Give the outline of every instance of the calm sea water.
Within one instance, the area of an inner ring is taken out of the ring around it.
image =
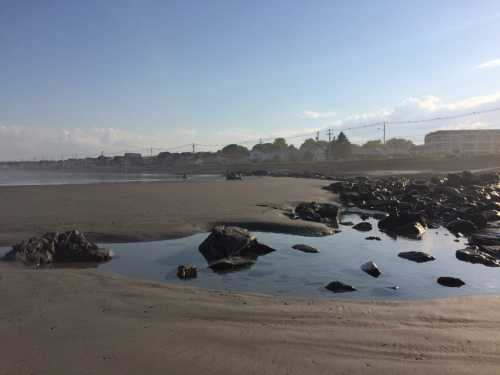
[[[208,288],[279,295],[334,298],[373,299],[418,299],[465,295],[500,294],[500,268],[492,268],[460,261],[455,258],[455,250],[465,247],[466,239],[457,240],[446,229],[428,230],[422,240],[394,239],[376,230],[376,220],[369,219],[375,228],[370,232],[362,233],[347,226],[341,226],[342,233],[324,237],[307,237],[270,233],[254,233],[259,241],[277,249],[273,253],[260,257],[252,267],[232,273],[218,274],[211,271],[197,247],[207,237],[207,232],[180,239],[141,243],[105,244],[116,253],[116,258],[109,262],[96,266],[98,271],[115,273],[130,277]],[[432,254],[437,259],[431,262],[419,264],[397,257],[398,252],[411,250],[424,251]],[[199,272],[197,279],[183,281],[176,277],[176,266],[188,263],[198,266]],[[350,293],[334,294],[323,287],[334,279],[353,285],[358,291]],[[461,288],[447,288],[437,284],[436,279],[441,276],[459,277],[467,284]],[[382,275],[376,279],[363,272],[359,267],[370,259],[380,267]],[[290,247],[298,243],[303,243],[319,248],[320,254],[303,253]],[[379,236],[383,241],[369,241],[364,238],[371,235]],[[355,222],[361,221],[356,214],[343,218]],[[387,288],[398,284],[398,291]],[[8,251],[4,247],[0,252]]]
[[[28,170],[4,169],[0,169],[0,186],[18,186],[41,185],[89,184],[106,183],[133,182],[131,181],[142,182],[165,181],[175,182],[178,181],[184,181],[181,175],[176,175],[164,173],[103,173],[81,172],[58,171],[42,170],[38,171]],[[189,180],[209,180],[224,179],[216,175],[196,175],[194,176],[189,176]]]

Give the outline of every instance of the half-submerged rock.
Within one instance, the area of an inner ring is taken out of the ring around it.
[[[384,231],[390,233],[406,237],[419,239],[425,231],[425,221],[422,217],[417,214],[407,213],[402,213],[398,214],[394,214],[390,215],[383,219],[379,221],[378,225],[379,229]]]
[[[378,267],[372,260],[361,265],[361,269],[368,274],[376,278],[378,278],[381,274],[381,273]]]
[[[112,251],[104,248],[100,248],[94,243],[88,240],[85,235],[77,230],[61,233],[55,232],[33,237],[18,244],[14,245],[11,251],[5,255],[4,260],[15,260],[20,261],[26,264],[33,264],[38,265],[56,262],[100,262],[110,260],[113,255]]]
[[[355,229],[359,231],[364,231],[362,232],[370,231],[372,230],[372,226],[369,222],[363,221],[353,226],[353,229]]]
[[[274,251],[274,249],[259,243],[256,239],[248,230],[234,226],[227,226],[221,225],[213,228],[212,233],[199,245],[199,250],[205,258],[212,269],[217,270],[225,270],[236,269],[248,266],[254,263],[257,257]]]
[[[433,261],[436,259],[431,255],[423,252],[413,251],[410,251],[406,252],[399,252],[398,256],[405,259],[419,263],[430,262],[428,261]]]
[[[461,287],[466,284],[461,279],[452,277],[439,277],[437,280],[437,282],[441,285],[448,287]]]
[[[295,244],[297,245],[293,245],[292,248],[306,253],[319,253],[319,250],[311,246],[303,244]]]
[[[464,235],[469,235],[473,233],[478,229],[476,225],[471,221],[467,220],[458,219],[451,221],[446,227],[449,231],[455,234],[456,234],[460,233]]]
[[[179,279],[183,279],[183,280],[195,278],[197,277],[197,267],[192,265],[179,265],[177,271],[177,275]]]
[[[325,288],[335,293],[339,293],[352,292],[358,290],[353,287],[353,286],[346,284],[343,283],[339,281],[333,281],[331,282],[325,286]]]
[[[500,267],[500,261],[494,256],[490,254],[477,249],[468,248],[466,249],[460,249],[456,251],[456,258],[462,261],[469,262],[475,264],[482,264],[489,267]]]

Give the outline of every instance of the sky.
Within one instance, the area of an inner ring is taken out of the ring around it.
[[[127,151],[191,150],[186,144],[197,143],[200,151],[217,149],[217,145],[278,136],[290,137],[331,127],[334,133],[345,127],[373,122],[421,119],[500,107],[500,2],[459,0],[420,1],[272,1],[188,1],[147,0],[97,1],[0,0],[0,160],[67,157],[77,155],[114,154]],[[500,112],[468,118],[410,126],[388,124],[387,137],[405,137],[421,144],[426,132],[437,129],[500,127]],[[359,142],[382,137],[381,128],[346,131],[351,140]]]

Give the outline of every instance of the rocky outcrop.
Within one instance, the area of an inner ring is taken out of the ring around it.
[[[355,230],[366,232],[372,230],[372,225],[368,222],[363,221],[353,226],[353,229],[357,229]]]
[[[379,221],[378,225],[379,229],[390,234],[398,235],[411,238],[420,238],[425,231],[425,227],[426,223],[424,218],[421,215],[407,212],[408,213],[404,213],[392,214],[383,219]]]
[[[350,285],[342,283],[343,282],[337,281],[333,281],[331,282],[324,287],[334,293],[339,293],[352,292],[357,290],[357,289]]]
[[[397,255],[400,257],[417,263],[422,263],[432,261],[436,260],[435,259],[432,255],[422,252],[414,251],[410,251],[406,252],[401,252]]]
[[[4,256],[4,260],[16,260],[28,264],[41,265],[56,262],[100,262],[110,260],[113,255],[111,250],[99,247],[87,239],[84,234],[76,230],[61,233],[55,232],[46,234],[40,237],[36,236],[22,242],[13,246],[12,250]]]
[[[297,205],[295,209],[295,213],[297,217],[303,220],[325,223],[333,226],[338,227],[339,219],[341,214],[341,210],[339,206],[333,204],[327,203],[308,202],[304,202]]]
[[[381,275],[381,272],[378,267],[372,260],[361,265],[361,270],[374,277],[377,278]]]
[[[461,279],[452,277],[439,277],[437,280],[437,282],[441,285],[448,287],[461,287],[466,284]]]
[[[319,250],[311,246],[303,244],[295,244],[297,245],[293,245],[292,248],[306,253],[319,253]]]
[[[195,278],[197,277],[197,267],[192,265],[179,265],[177,271],[177,275],[179,279],[183,279],[183,280]]]
[[[245,229],[234,226],[222,226],[215,226],[210,234],[199,246],[199,250],[205,258],[212,269],[219,270],[235,269],[247,266],[253,264],[258,256],[267,254],[275,250],[267,246],[259,243],[256,238]]]
[[[471,263],[476,264],[482,264],[489,267],[500,267],[500,261],[494,256],[486,252],[476,249],[469,248],[467,249],[460,249],[456,251],[456,258],[462,261]]]

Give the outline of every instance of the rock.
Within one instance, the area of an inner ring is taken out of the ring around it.
[[[197,267],[192,265],[179,265],[177,271],[177,275],[179,279],[189,279],[196,278],[197,276]]]
[[[467,220],[457,219],[447,224],[446,228],[454,234],[461,233],[465,235],[469,235],[473,233],[478,229],[476,225],[471,221]]]
[[[310,253],[319,253],[319,250],[315,248],[308,245],[302,244],[295,244],[297,245],[293,245],[292,248],[303,252]]]
[[[378,278],[381,274],[381,273],[378,267],[374,262],[370,261],[366,263],[364,263],[361,267],[361,269],[368,274],[376,278]]]
[[[439,277],[437,280],[437,282],[441,285],[449,287],[461,287],[466,284],[464,282],[458,278],[450,277]]]
[[[351,292],[358,290],[356,289],[350,285],[348,285],[338,281],[333,281],[324,287],[327,289],[335,293],[338,293]]]
[[[368,231],[372,230],[372,226],[369,222],[363,221],[353,226],[353,228],[359,231]]]
[[[398,256],[405,259],[419,263],[430,262],[428,261],[433,261],[436,259],[431,255],[423,252],[415,251],[410,251],[406,252],[399,252]]]
[[[254,236],[249,233],[246,229],[234,226],[227,226],[221,225],[213,228],[211,234],[199,245],[199,250],[208,262],[210,266],[215,262],[225,258],[238,257],[244,257],[249,260],[253,260],[257,257],[268,253],[274,251],[274,249],[259,243]]]
[[[369,215],[364,213],[365,214],[360,214],[360,218],[364,221],[366,221],[369,217]]]
[[[213,262],[208,266],[214,271],[223,273],[228,272],[239,271],[239,270],[251,267],[255,262],[255,260],[247,257],[235,256],[223,258]]]
[[[349,221],[347,222],[340,222],[341,225],[346,226],[353,226],[354,224],[354,223]]]
[[[341,210],[339,206],[333,204],[312,202],[311,203],[303,202],[296,206],[295,211],[296,214],[300,219],[310,221],[326,223],[334,226],[338,226]]]
[[[33,264],[37,265],[58,262],[100,262],[110,260],[113,255],[111,250],[99,247],[86,239],[85,235],[77,230],[61,233],[55,232],[46,234],[40,237],[33,237],[18,244],[14,245],[11,251],[5,255],[4,260],[17,260],[27,264]]]
[[[469,248],[467,249],[461,249],[456,251],[456,258],[463,261],[475,264],[482,264],[489,267],[500,267],[500,261],[496,257],[491,255],[487,253],[476,249]]]
[[[376,236],[369,236],[364,239],[368,240],[372,240],[381,241],[381,238]]]
[[[378,225],[379,229],[386,232],[408,237],[413,238],[420,238],[425,231],[425,226],[424,228],[425,221],[419,214],[403,213],[399,214],[392,214],[383,219],[379,221]]]
[[[241,173],[233,172],[228,172],[226,175],[226,180],[242,180],[242,176]]]

